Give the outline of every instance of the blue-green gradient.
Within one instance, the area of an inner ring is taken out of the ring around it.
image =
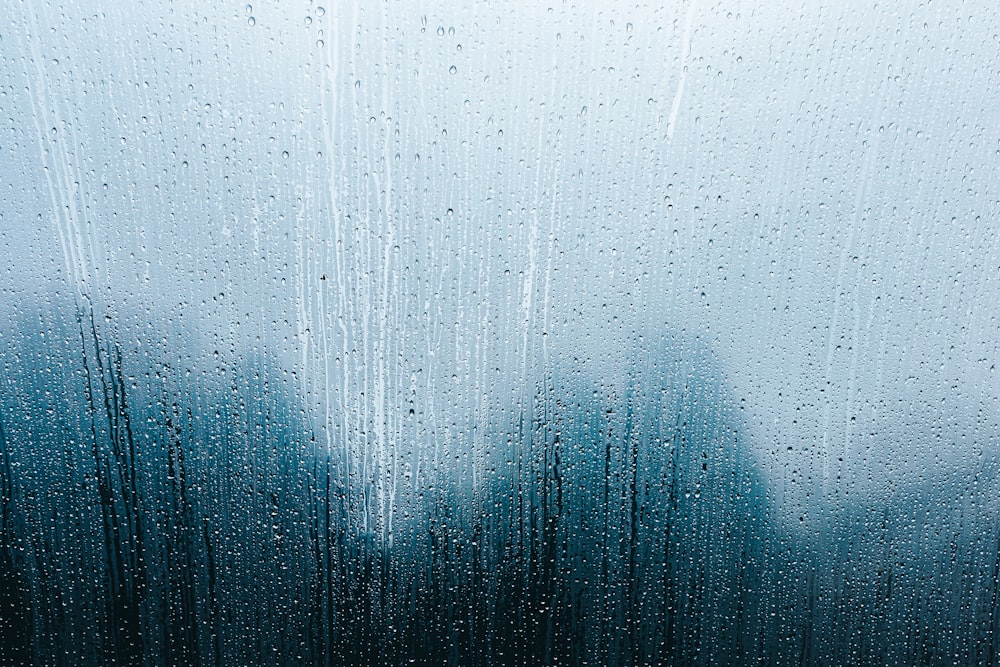
[[[13,0],[0,8],[0,664],[18,665],[995,665],[1000,664],[1000,380],[996,374],[1000,309],[998,14],[992,3],[731,2],[607,3],[368,2],[130,3]]]

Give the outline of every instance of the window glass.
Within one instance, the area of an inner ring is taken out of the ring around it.
[[[993,2],[549,2],[144,2],[12,1],[0,9],[0,664],[609,665],[1000,665],[1000,384],[996,370],[1000,308],[998,18]]]

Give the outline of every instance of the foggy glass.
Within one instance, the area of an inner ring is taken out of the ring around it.
[[[12,0],[0,10],[0,665],[58,665],[1000,665],[1000,384],[996,372],[1000,310],[998,18],[994,3],[726,2],[617,3],[138,2]]]

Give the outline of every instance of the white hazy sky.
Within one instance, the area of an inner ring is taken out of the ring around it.
[[[879,499],[933,479],[964,479],[976,465],[993,470],[1000,390],[996,372],[1000,300],[998,65],[995,8],[920,4],[696,2],[689,4],[467,4],[275,2],[47,6],[38,2],[4,7],[0,40],[4,178],[0,180],[3,311],[7,321],[58,294],[81,292],[112,314],[125,339],[141,339],[149,329],[170,332],[193,366],[265,349],[294,371],[318,424],[340,409],[363,413],[384,443],[404,438],[397,406],[412,399],[423,408],[427,430],[440,434],[500,402],[553,358],[578,359],[595,384],[622,374],[630,342],[679,331],[708,340],[747,419],[753,450],[777,494],[796,503],[838,502],[844,492]]]

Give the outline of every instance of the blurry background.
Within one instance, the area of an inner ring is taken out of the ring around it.
[[[0,10],[0,254],[0,346],[2,661],[41,664],[399,664],[996,664],[1000,640],[997,326],[1000,307],[997,174],[1000,148],[997,15],[992,5],[694,2],[659,5],[556,4],[514,7],[483,3],[183,3],[14,2]]]

